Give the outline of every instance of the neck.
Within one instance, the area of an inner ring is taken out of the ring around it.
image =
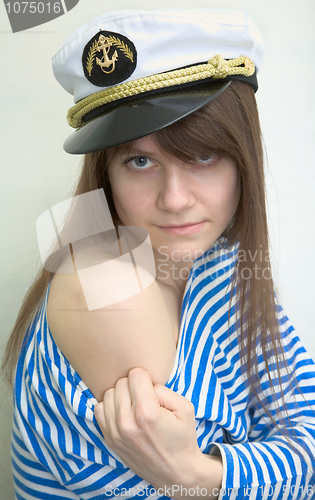
[[[192,260],[188,261],[176,261],[169,259],[154,250],[154,254],[156,269],[156,279],[159,283],[163,285],[170,286],[174,288],[183,294],[184,292],[187,281],[193,262]]]

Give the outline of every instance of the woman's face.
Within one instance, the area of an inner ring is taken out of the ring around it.
[[[123,225],[144,227],[149,233],[154,251],[163,255],[167,254],[169,259],[177,262],[193,260],[203,254],[217,239],[225,229],[235,213],[240,198],[240,186],[238,170],[234,160],[216,156],[204,158],[201,151],[201,157],[194,162],[185,163],[175,158],[170,158],[158,147],[153,134],[133,142],[132,151],[115,157],[109,162],[108,173],[113,199],[117,213]]]

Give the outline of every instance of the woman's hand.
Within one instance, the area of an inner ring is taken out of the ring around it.
[[[184,490],[179,487],[190,489],[205,487],[204,482],[206,480],[208,492],[210,487],[217,489],[212,498],[217,497],[222,477],[222,463],[214,457],[203,455],[198,446],[195,425],[194,407],[190,401],[162,385],[153,385],[149,374],[141,368],[134,368],[129,372],[128,377],[119,379],[114,388],[107,390],[104,396],[103,403],[98,404],[95,409],[95,416],[107,443],[120,457],[132,471],[147,481],[157,489],[162,488],[161,493],[180,498]],[[172,495],[167,493],[172,486]],[[178,494],[174,494],[178,485]]]

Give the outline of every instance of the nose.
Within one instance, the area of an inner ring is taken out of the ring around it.
[[[161,209],[167,210],[174,213],[179,213],[184,210],[191,207],[195,204],[195,196],[193,191],[192,184],[189,174],[189,170],[184,168],[180,165],[169,163],[164,170],[161,179],[158,200],[158,207]]]

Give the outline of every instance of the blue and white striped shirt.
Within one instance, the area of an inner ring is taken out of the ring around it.
[[[223,250],[218,243],[194,262],[186,285],[182,306],[179,338],[175,363],[167,387],[191,400],[195,407],[197,439],[200,448],[204,453],[221,454],[224,468],[223,479],[219,499],[280,500],[315,500],[315,366],[280,307],[278,313],[284,351],[289,368],[295,375],[299,388],[293,385],[289,375],[284,375],[283,382],[284,394],[290,419],[281,420],[279,427],[286,421],[286,433],[282,433],[272,424],[269,416],[246,386],[240,367],[238,330],[235,321],[234,301],[231,311],[229,287],[236,260],[236,251]],[[46,309],[49,291],[49,286],[45,299],[25,338],[17,368],[14,393],[14,415],[12,439],[12,463],[16,498],[20,500],[39,499],[104,499],[113,497],[156,498],[162,495],[172,496],[172,491],[157,492],[144,480],[134,474],[106,444],[94,416],[94,407],[97,401],[56,345],[47,324]],[[275,383],[276,397],[271,394],[267,370],[261,355],[258,367],[263,392],[259,396],[276,420],[280,414],[282,398],[277,383],[277,375],[270,365],[272,379]],[[296,453],[283,434],[291,438],[300,453]]]

